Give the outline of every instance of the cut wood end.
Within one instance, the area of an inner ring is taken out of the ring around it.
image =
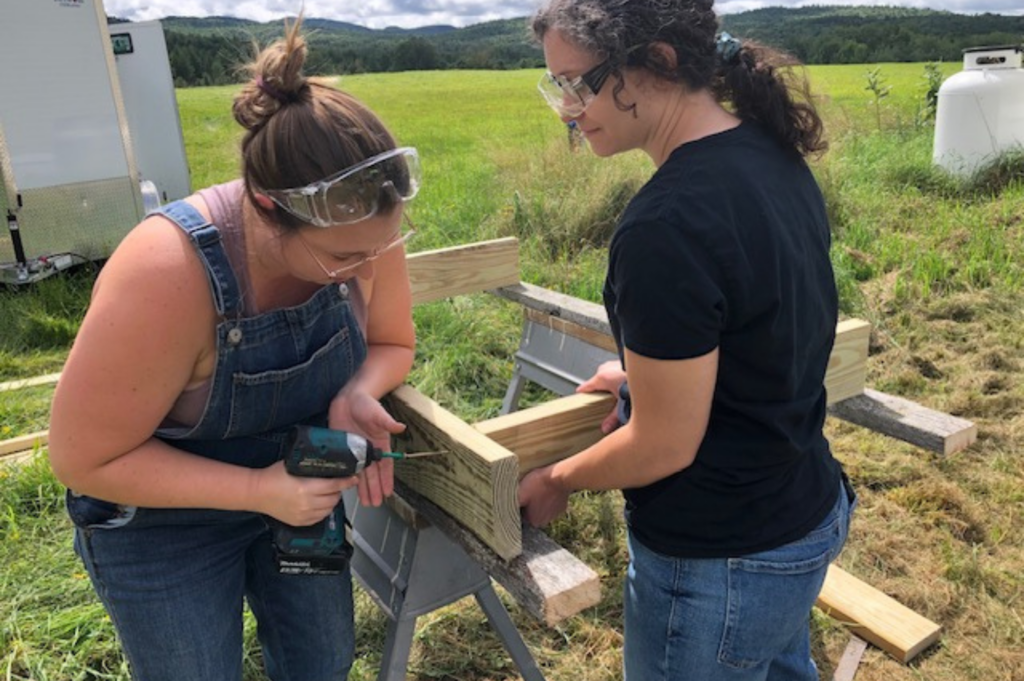
[[[593,579],[561,594],[550,596],[545,605],[543,613],[543,621],[548,627],[553,627],[589,608],[598,605],[601,600],[601,591],[599,579],[595,573]]]
[[[961,431],[948,435],[944,442],[943,453],[947,455],[955,453],[967,448],[972,444],[977,441],[978,433],[977,425],[971,422],[969,426],[964,427]]]

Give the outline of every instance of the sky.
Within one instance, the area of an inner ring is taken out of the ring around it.
[[[451,25],[460,27],[497,19],[529,16],[541,0],[513,0],[502,2],[491,0],[178,0],[102,0],[108,15],[136,21],[158,19],[168,16],[232,16],[264,22],[295,15],[304,4],[306,17],[323,18],[353,23],[372,28],[394,26],[409,28],[431,25]],[[879,4],[933,9],[968,14],[987,12],[1006,15],[1024,15],[1024,0],[837,0],[716,0],[716,10],[721,14],[740,12],[767,6],[840,5],[860,5]]]

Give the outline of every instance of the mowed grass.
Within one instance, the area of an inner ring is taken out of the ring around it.
[[[1024,457],[1024,394],[1022,390],[1024,185],[1018,164],[982,183],[953,182],[931,170],[932,128],[918,119],[925,87],[923,64],[814,67],[807,70],[819,93],[832,147],[814,166],[828,201],[835,236],[833,254],[844,314],[873,322],[868,384],[978,423],[980,441],[964,452],[946,458],[830,418],[828,433],[862,498],[841,566],[945,627],[942,641],[906,667],[870,647],[856,677],[860,681],[979,681],[1024,679]],[[567,150],[565,131],[533,89],[540,71],[411,73],[343,77],[339,83],[380,113],[402,143],[420,148],[426,183],[411,212],[420,229],[413,251],[509,235],[519,237],[523,280],[598,302],[603,273],[604,247],[618,211],[652,169],[639,153],[607,161]],[[111,626],[70,548],[70,527],[61,510],[60,491],[41,453],[33,463],[0,473],[0,672],[12,679],[127,679]],[[602,575],[603,603],[553,629],[541,626],[506,599],[514,619],[548,679],[583,681],[621,678],[621,581],[626,562],[619,494],[576,494],[568,515],[552,525],[549,533]],[[511,373],[522,318],[516,306],[479,294],[436,303],[415,310],[420,343],[411,382],[470,422],[496,414]],[[93,275],[85,272],[43,282],[29,291],[0,292],[0,381],[58,371],[84,309]],[[409,674],[412,679],[514,680],[518,674],[472,599],[423,616],[415,638]],[[195,188],[236,177],[239,130],[229,115],[233,87],[180,90],[177,94]],[[33,389],[0,395],[2,438],[46,428],[50,388]],[[357,600],[357,681],[375,679],[387,621],[364,595]],[[816,611],[812,617],[816,661],[828,679],[850,636],[842,625]],[[247,618],[246,679],[262,679],[252,620]],[[891,90],[876,112],[865,74],[875,67]],[[550,397],[533,389],[525,399],[536,402]]]

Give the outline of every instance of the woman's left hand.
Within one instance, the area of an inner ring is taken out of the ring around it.
[[[350,431],[366,437],[375,448],[384,451],[390,451],[390,435],[403,432],[407,426],[396,421],[371,394],[358,390],[343,390],[332,402],[329,413],[329,428]],[[385,498],[393,494],[394,484],[394,463],[392,459],[383,459],[368,466],[359,474],[358,493],[361,504],[367,506],[380,506]]]

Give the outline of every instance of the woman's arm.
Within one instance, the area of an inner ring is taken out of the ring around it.
[[[288,521],[316,522],[331,509],[326,497],[351,483],[306,484],[314,481],[290,479],[280,465],[257,471],[186,453],[158,440],[152,436],[207,354],[213,351],[216,319],[205,272],[185,234],[162,218],[152,216],[131,232],[117,249],[97,279],[91,303],[62,374],[53,400],[49,449],[52,466],[59,480],[77,492],[118,503],[154,507],[194,507],[264,511]]]
[[[531,472],[520,483],[520,504],[525,507],[527,520],[535,526],[543,525],[564,511],[570,494],[579,489],[603,490],[642,487],[682,470],[692,464],[708,425],[718,366],[718,349],[700,357],[684,360],[655,360],[625,351],[632,408],[630,421],[584,451],[551,465]]]

